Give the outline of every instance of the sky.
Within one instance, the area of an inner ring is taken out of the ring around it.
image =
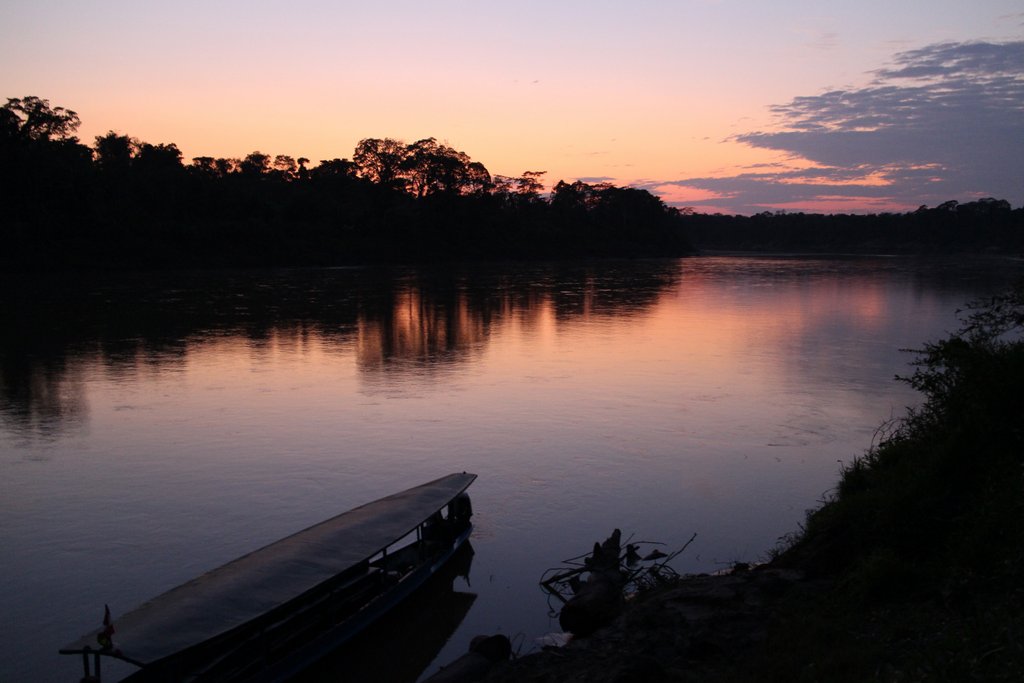
[[[439,139],[484,164],[494,174],[516,176],[527,170],[546,171],[549,186],[560,180],[611,183],[648,189],[672,205],[708,212],[751,214],[767,210],[850,212],[900,211],[991,196],[1024,206],[1024,7],[1019,0],[820,0],[532,1],[519,2],[290,0],[286,1],[0,0],[0,98],[36,95],[77,112],[83,121],[78,135],[86,144],[110,130],[151,143],[176,143],[187,161],[196,156],[242,157],[253,151],[319,160],[349,157],[361,138]]]

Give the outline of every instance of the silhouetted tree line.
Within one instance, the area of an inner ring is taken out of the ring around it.
[[[768,212],[747,216],[697,214],[684,210],[686,236],[698,249],[713,250],[878,253],[1024,252],[1024,208],[1012,209],[1008,201],[984,198],[970,202],[947,201],[933,208],[922,206],[913,212],[859,215]]]
[[[604,184],[558,183],[549,197],[544,195],[543,172],[527,171],[518,177],[492,176],[483,164],[431,137],[408,144],[391,138],[361,140],[350,159],[327,159],[312,167],[309,159],[253,152],[242,159],[197,157],[186,165],[176,144],[152,144],[112,131],[96,138],[91,148],[74,137],[81,120],[76,113],[37,97],[11,98],[0,110],[0,181],[5,189],[4,258],[8,267],[92,266],[111,267],[314,265],[466,259],[498,259],[678,255],[693,251],[683,235],[679,213],[646,191]]]

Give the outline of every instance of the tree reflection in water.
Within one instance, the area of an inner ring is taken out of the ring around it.
[[[495,327],[510,322],[529,330],[552,318],[556,324],[574,320],[638,314],[679,281],[681,267],[676,259],[637,262],[489,267],[377,269],[373,268],[124,274],[73,280],[69,277],[10,279],[4,284],[7,295],[0,326],[0,419],[22,436],[55,434],[84,424],[89,410],[83,385],[88,371],[99,370],[107,377],[129,379],[141,373],[172,371],[186,363],[191,353],[214,340],[238,339],[257,352],[269,343],[303,344],[315,338],[331,349],[355,348],[358,368],[365,374],[443,371],[470,361],[485,349]]]

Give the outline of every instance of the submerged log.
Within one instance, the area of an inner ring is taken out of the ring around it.
[[[595,543],[592,555],[585,560],[586,569],[589,573],[587,580],[581,583],[573,596],[560,611],[559,621],[561,628],[579,636],[585,636],[608,624],[621,612],[623,605],[623,590],[627,577],[620,564],[621,544],[621,530],[615,529],[609,538],[602,543]]]

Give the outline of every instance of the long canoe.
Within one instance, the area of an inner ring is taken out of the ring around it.
[[[332,648],[368,625],[435,571],[469,537],[471,510],[464,492],[475,479],[476,474],[455,473],[353,509],[238,558],[162,594],[128,612],[111,617],[115,629],[109,642],[110,627],[102,626],[60,649],[60,653],[82,655],[86,681],[99,680],[100,655],[124,660],[152,673],[155,680],[202,679],[205,672],[218,671],[217,678],[226,678],[232,652],[267,651],[267,633],[272,632],[277,643],[312,623],[322,626],[323,618],[311,622],[310,615],[326,604],[338,621],[330,625]],[[283,660],[294,662],[294,657],[280,655],[268,667]],[[410,538],[415,532],[415,539],[395,551],[392,547]],[[93,659],[95,671],[89,671],[89,657]]]

